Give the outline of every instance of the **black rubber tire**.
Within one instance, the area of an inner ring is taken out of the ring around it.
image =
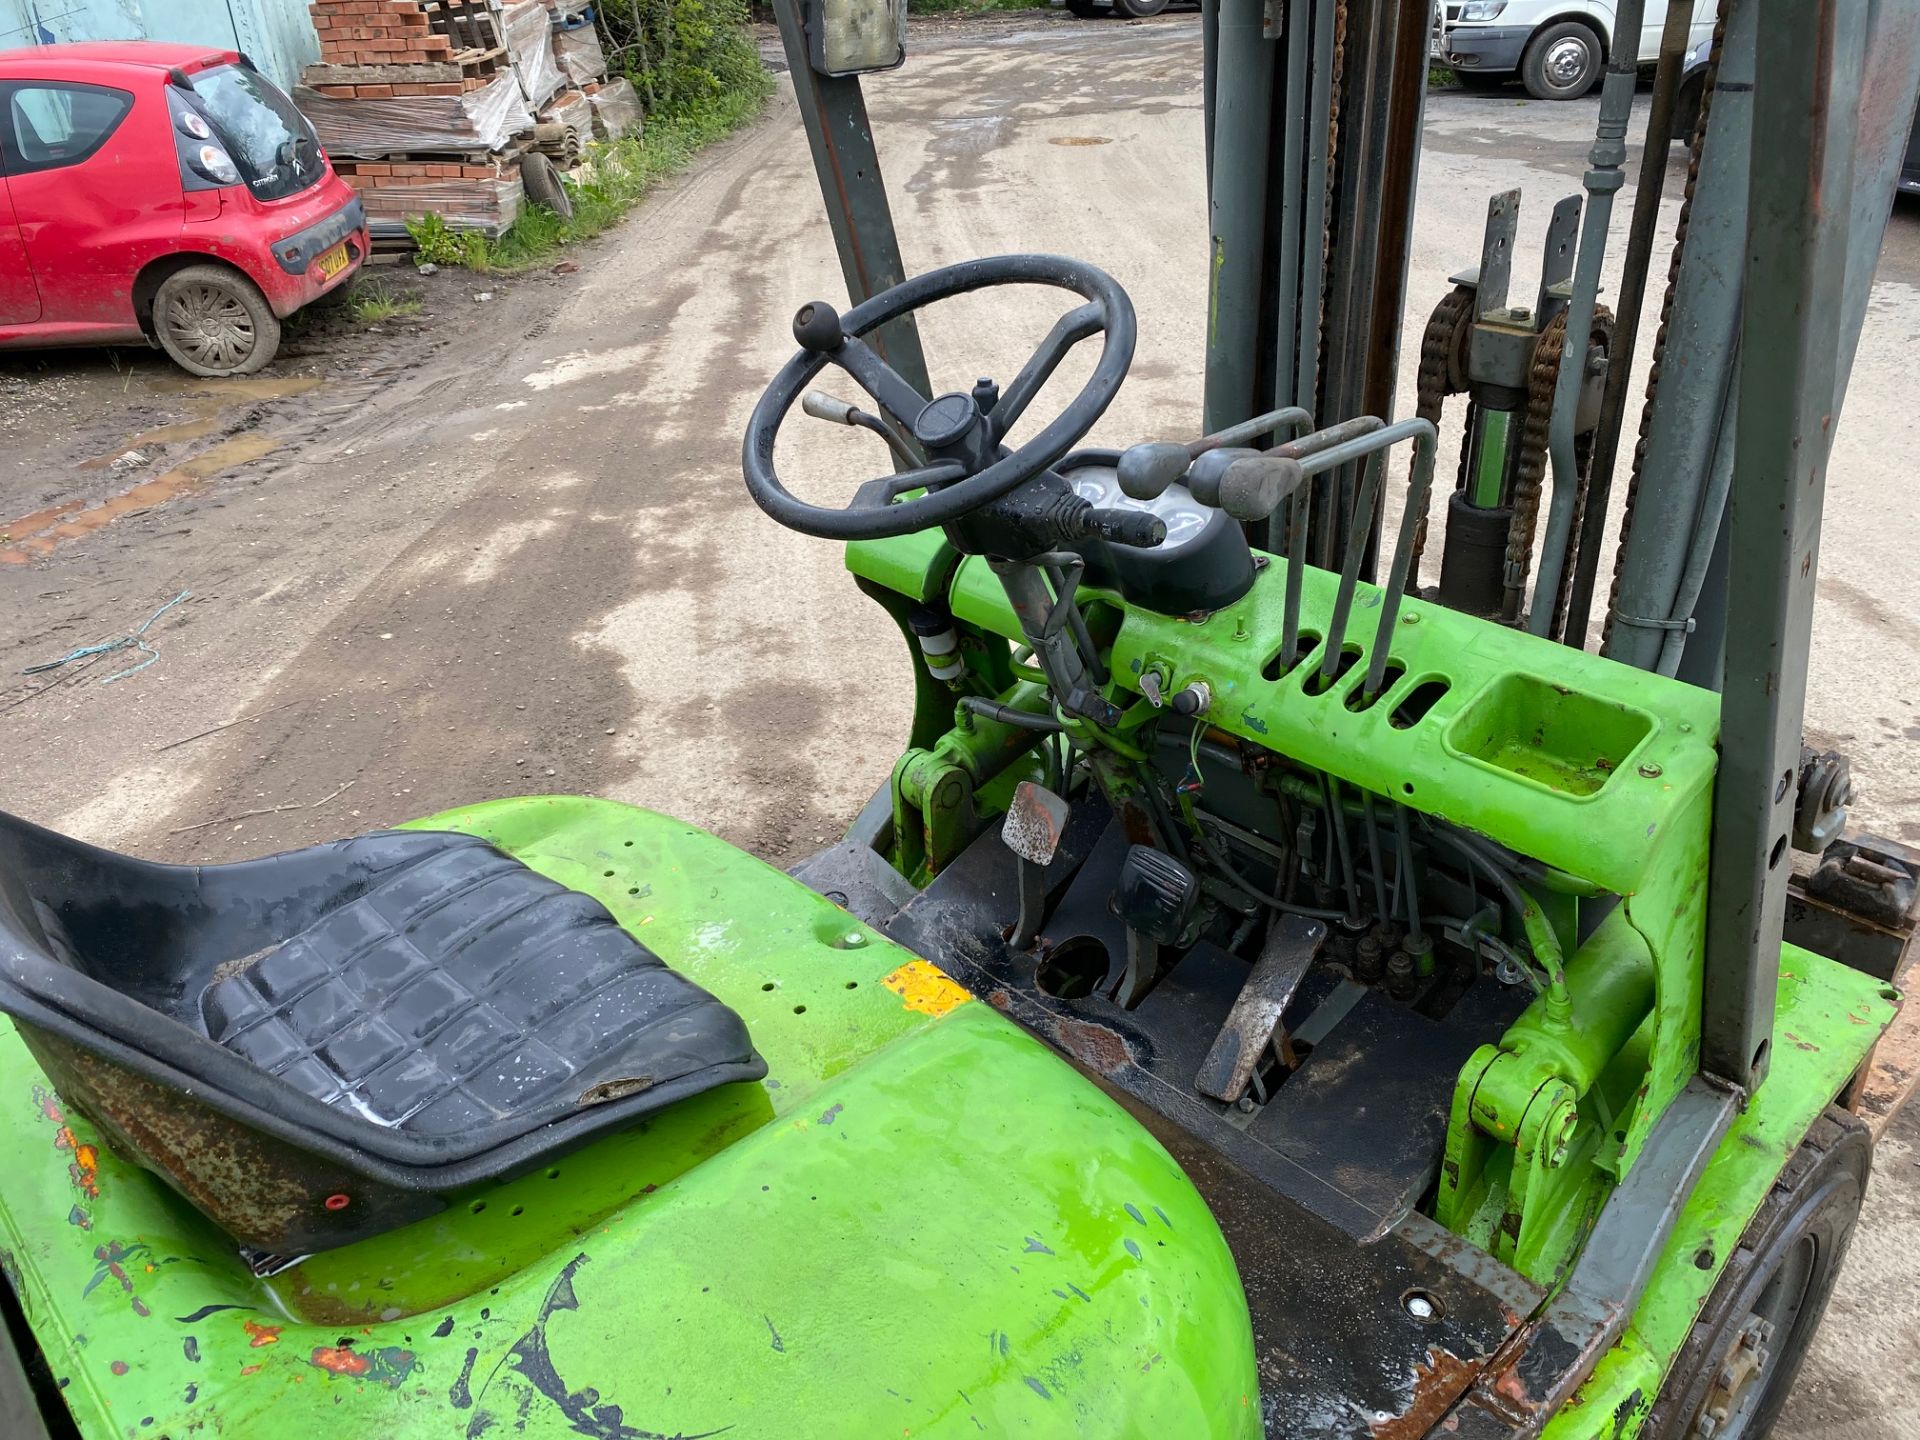
[[[1520,77],[1529,95],[1542,100],[1573,100],[1585,95],[1600,79],[1606,60],[1603,46],[1597,34],[1582,22],[1567,20],[1544,27],[1530,39],[1521,60]],[[1548,71],[1549,60],[1557,48],[1571,42],[1583,43],[1586,51],[1585,62],[1576,75],[1561,81]]]
[[[156,290],[150,321],[157,341],[172,360],[193,375],[214,378],[257,373],[274,358],[281,340],[281,324],[259,288],[241,272],[220,263],[189,265],[168,276]],[[218,330],[225,339],[199,342],[192,336],[197,325],[204,337]]]
[[[1704,98],[1705,80],[1704,71],[1684,78],[1676,94],[1672,124],[1671,143],[1689,145],[1698,123]]]
[[[1785,1402],[1833,1291],[1859,1216],[1871,1166],[1872,1141],[1858,1118],[1830,1106],[1794,1153],[1745,1233],[1698,1317],[1667,1378],[1642,1433],[1646,1440],[1679,1440],[1688,1435],[1723,1365],[1738,1347],[1744,1326],[1768,1298],[1769,1281],[1788,1272],[1784,1265],[1810,1239],[1815,1249],[1787,1330],[1773,1335],[1767,1366],[1754,1382],[1760,1387],[1731,1416],[1726,1440],[1764,1440]]]
[[[563,219],[572,219],[573,209],[571,198],[558,172],[547,155],[538,151],[529,151],[522,155],[520,165],[521,178],[527,199],[546,208]]]
[[[1114,12],[1125,17],[1137,19],[1148,18],[1162,13],[1166,8],[1168,0],[1114,0]]]
[[[1108,17],[1115,13],[1109,6],[1095,3],[1091,0],[1066,0],[1066,8],[1076,17],[1082,19],[1094,19]]]

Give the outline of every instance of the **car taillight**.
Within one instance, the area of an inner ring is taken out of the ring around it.
[[[189,162],[196,171],[213,182],[224,185],[239,183],[241,177],[231,158],[225,150],[216,144],[201,144],[191,153]]]
[[[181,130],[194,138],[205,141],[212,139],[212,130],[203,117],[193,110],[182,107],[176,113],[176,122]]]

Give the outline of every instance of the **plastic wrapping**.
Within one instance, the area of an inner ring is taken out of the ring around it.
[[[366,99],[335,99],[302,86],[295,89],[295,102],[313,124],[324,148],[332,155],[368,158],[407,153],[496,151],[504,147],[512,137],[530,132],[535,123],[513,75],[504,71],[482,88],[461,95]]]
[[[639,133],[642,127],[640,100],[630,81],[623,77],[606,82],[596,93],[587,96],[592,110],[594,137],[601,140],[615,140],[625,135]]]
[[[536,112],[567,83],[555,60],[552,41],[551,12],[537,0],[523,0],[521,4],[506,5],[502,13],[504,37],[525,97]]]
[[[368,217],[370,231],[377,240],[399,238],[406,234],[405,220],[431,213],[439,215],[451,230],[462,231],[477,230],[496,238],[517,220],[524,202],[524,190],[517,170],[507,177],[486,180],[474,179],[425,180],[415,183],[359,191]]]
[[[593,138],[593,111],[588,97],[580,91],[570,89],[539,113],[538,120],[542,125],[553,124],[563,125],[578,138],[578,148],[583,149]]]
[[[557,65],[571,85],[579,87],[600,79],[607,74],[608,64],[595,26],[588,24],[570,29],[560,29],[551,31],[551,41]]]

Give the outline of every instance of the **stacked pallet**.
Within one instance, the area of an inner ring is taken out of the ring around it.
[[[531,143],[534,119],[524,99],[495,0],[311,0],[309,8],[321,46],[320,62],[306,68],[295,97],[317,130],[339,174],[360,192],[375,242],[404,243],[409,219],[436,214],[451,227],[500,234],[518,217],[524,198],[517,157]]]

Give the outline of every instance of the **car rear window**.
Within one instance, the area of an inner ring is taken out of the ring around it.
[[[5,141],[5,170],[18,175],[80,163],[99,151],[131,108],[132,96],[124,90],[80,84],[27,82],[0,88],[6,99],[6,125],[0,127],[0,141]]]
[[[260,199],[279,199],[302,191],[322,178],[323,164],[316,134],[289,97],[258,72],[241,65],[224,65],[192,74],[189,81],[202,111],[231,156],[253,195]]]

